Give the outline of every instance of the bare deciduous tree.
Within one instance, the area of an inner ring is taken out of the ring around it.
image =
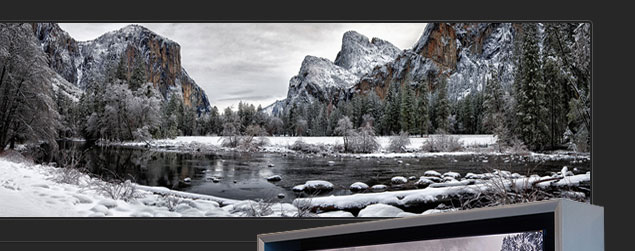
[[[0,153],[8,146],[13,149],[16,143],[28,141],[46,142],[51,150],[57,150],[56,138],[59,125],[59,118],[53,97],[52,79],[54,74],[47,66],[46,57],[37,44],[28,24],[0,23]]]

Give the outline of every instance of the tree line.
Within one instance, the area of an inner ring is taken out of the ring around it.
[[[548,23],[543,25],[533,24],[520,24],[515,35],[513,58],[515,73],[511,88],[502,87],[499,69],[492,66],[483,81],[484,88],[453,100],[448,97],[447,79],[443,77],[433,80],[390,83],[382,98],[376,92],[358,93],[335,104],[316,102],[290,104],[278,115],[267,114],[260,106],[239,102],[237,109],[226,108],[222,112],[215,106],[207,113],[199,114],[194,107],[186,106],[178,93],[166,99],[146,79],[143,58],[138,52],[130,62],[123,60],[108,62],[105,80],[89,82],[79,100],[74,100],[58,88],[54,91],[51,84],[41,84],[50,80],[53,73],[41,70],[46,68],[46,57],[38,51],[37,42],[26,34],[20,24],[2,24],[2,45],[0,53],[0,146],[3,150],[9,145],[30,140],[54,142],[58,138],[80,137],[89,140],[125,141],[130,140],[145,141],[155,138],[171,138],[184,135],[313,136],[356,135],[368,136],[407,133],[411,135],[444,134],[479,134],[492,133],[498,135],[500,142],[509,146],[520,144],[532,150],[546,150],[568,147],[587,152],[590,140],[590,24]]]

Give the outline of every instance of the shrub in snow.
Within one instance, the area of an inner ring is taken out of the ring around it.
[[[397,176],[392,178],[391,179],[391,183],[394,184],[403,184],[407,183],[408,180],[405,177],[401,176]]]
[[[394,206],[383,204],[375,204],[367,206],[358,213],[358,217],[397,217],[399,214],[404,212],[403,210]]]
[[[429,136],[428,140],[424,142],[421,148],[423,151],[430,152],[452,152],[461,150],[464,148],[460,141],[458,137],[444,134],[439,135],[433,135]]]
[[[393,152],[399,153],[404,152],[406,151],[406,147],[411,144],[408,132],[401,131],[399,135],[394,136],[390,137],[388,151]]]
[[[297,209],[297,213],[293,216],[298,217],[313,217],[317,216],[313,211],[312,198],[306,198],[302,200],[294,200],[293,204]]]
[[[372,127],[371,123],[366,123],[361,127],[357,130],[354,130],[352,123],[349,118],[345,116],[338,121],[338,125],[335,129],[335,133],[339,135],[343,136],[344,144],[344,152],[361,153],[371,153],[376,151],[379,149],[380,145],[375,134],[374,128]]]
[[[137,197],[138,195],[135,185],[129,180],[124,181],[120,181],[116,180],[109,182],[94,179],[90,185],[90,187],[105,196],[111,198],[115,200],[121,200],[128,201]]]
[[[246,201],[241,201],[231,205],[228,208],[232,214],[237,214],[242,216],[251,217],[260,217],[269,215],[273,214],[272,207],[273,203],[267,201],[261,200],[256,201],[248,200],[244,200]]]
[[[290,149],[295,151],[307,153],[318,153],[327,151],[327,147],[323,144],[310,144],[305,142],[300,138],[299,138],[291,145]]]
[[[136,141],[140,141],[147,142],[151,140],[152,139],[152,135],[148,126],[144,126],[141,128],[137,128],[133,133],[133,139]]]
[[[349,141],[351,135],[355,133],[353,129],[353,125],[348,116],[345,116],[338,120],[337,125],[334,131],[337,135],[343,136],[344,146],[344,151],[349,152],[351,151]]]
[[[370,187],[366,184],[361,182],[356,182],[352,184],[351,185],[349,189],[354,192],[362,191],[367,189]]]
[[[56,174],[54,178],[55,181],[62,183],[78,185],[80,183],[81,177],[84,177],[85,175],[83,172],[77,169],[71,168],[59,168],[55,170]]]
[[[245,130],[244,135],[239,138],[238,144],[242,150],[250,151],[254,151],[261,147],[263,147],[269,144],[269,140],[264,137],[260,137],[266,135],[266,131],[258,125],[249,125]]]

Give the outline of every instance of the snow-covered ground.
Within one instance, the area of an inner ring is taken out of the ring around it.
[[[428,137],[410,137],[410,143],[406,148],[407,152],[400,153],[388,152],[388,148],[390,143],[390,136],[381,136],[377,137],[380,148],[378,152],[365,154],[351,153],[337,153],[333,150],[335,146],[343,144],[343,138],[338,136],[328,137],[259,137],[267,143],[259,150],[264,152],[281,153],[287,153],[294,152],[291,148],[296,141],[300,140],[306,144],[316,146],[325,146],[321,149],[330,149],[329,153],[343,157],[370,158],[420,158],[450,156],[479,155],[507,155],[515,153],[508,153],[495,151],[492,145],[496,143],[497,138],[493,135],[449,135],[453,137],[457,137],[459,142],[463,145],[464,150],[452,152],[427,152],[421,151],[422,145],[431,138],[438,135],[431,135]],[[174,139],[163,139],[150,141],[150,149],[162,151],[232,151],[236,149],[222,147],[223,136],[182,136]],[[549,153],[538,153],[532,152],[522,153],[532,160],[552,160],[575,159],[583,159],[590,160],[590,154],[586,153],[578,153],[566,151],[558,151]],[[118,145],[137,147],[147,147],[147,142],[125,142],[121,143],[110,143]]]
[[[306,198],[299,198],[294,200],[294,204],[298,205],[302,205],[321,210],[340,210],[363,209],[375,204],[382,204],[405,207],[413,205],[442,202],[452,197],[482,194],[495,193],[504,186],[507,190],[518,191],[531,188],[531,186],[541,189],[569,187],[576,187],[585,182],[590,182],[590,172],[583,174],[574,175],[566,172],[566,166],[562,174],[557,173],[552,176],[546,176],[542,177],[535,175],[528,177],[503,171],[485,175],[491,177],[486,180],[464,179],[460,181],[446,181],[442,183],[436,183],[423,189],[381,192],[382,193],[362,193],[350,195]],[[573,194],[566,193],[575,197],[584,199],[586,195],[573,192]],[[432,186],[438,184],[443,186]]]
[[[402,209],[422,203],[432,205],[445,202],[449,198],[459,196],[486,193],[493,188],[491,181],[501,180],[507,189],[517,189],[526,187],[531,184],[540,189],[561,191],[561,196],[583,200],[587,199],[586,189],[570,189],[590,182],[590,172],[575,175],[565,167],[559,172],[543,177],[535,175],[527,177],[505,171],[497,171],[493,173],[475,174],[470,173],[462,177],[456,173],[448,172],[443,175],[429,171],[418,180],[425,179],[427,187],[422,189],[405,190],[381,192],[387,189],[376,189],[351,195],[304,198],[295,199],[292,203],[282,203],[271,201],[236,200],[172,190],[162,187],[144,186],[128,182],[129,189],[134,188],[134,196],[111,196],[107,192],[120,193],[127,190],[121,188],[121,183],[108,183],[84,174],[79,175],[75,182],[61,181],[66,169],[50,166],[11,161],[0,156],[0,217],[101,217],[105,216],[128,217],[287,217],[307,216],[326,217],[352,217],[351,211],[360,210],[358,216],[373,217],[402,217],[415,215]],[[328,188],[332,186],[328,181],[309,181],[302,185],[302,190],[311,187]],[[398,176],[396,183],[417,183],[416,177],[407,178]],[[438,207],[422,212],[426,214],[448,211],[453,208]],[[362,186],[361,190],[367,190],[369,186]]]
[[[136,189],[135,196],[129,199],[114,199],[104,194],[102,189],[97,188],[105,186],[103,181],[82,174],[76,184],[69,184],[58,181],[62,169],[49,166],[13,162],[0,157],[0,217],[101,217],[105,216],[124,217],[220,217],[251,216],[253,208],[261,207],[265,208],[261,203],[249,200],[241,201],[175,191],[160,187],[150,187],[133,184]],[[297,208],[288,203],[269,203],[266,210],[259,211],[260,216],[292,216],[297,212]]]
[[[284,137],[286,136],[274,137],[269,136],[262,138],[266,138],[268,143],[265,149],[275,150],[277,148],[288,148],[299,139],[308,144],[316,145],[320,144],[329,145],[338,145],[343,144],[343,138],[338,136],[328,137]],[[224,137],[216,136],[183,136],[173,139],[152,140],[151,144],[159,147],[176,146],[181,146],[195,144],[209,146],[220,147]],[[464,146],[483,145],[490,145],[496,143],[496,137],[493,135],[453,135],[459,138],[459,140]],[[423,144],[430,139],[427,137],[410,137],[411,144],[406,149],[414,151],[420,149]],[[389,146],[390,136],[381,136],[377,138],[381,146],[382,150]],[[136,146],[144,146],[145,142],[127,142],[123,145]]]

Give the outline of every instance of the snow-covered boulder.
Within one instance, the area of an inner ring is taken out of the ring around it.
[[[102,200],[97,203],[98,205],[102,205],[110,209],[111,208],[113,208],[117,206],[117,202],[115,200],[108,198]]]
[[[400,214],[404,212],[403,210],[397,207],[379,203],[381,204],[376,204],[370,205],[359,211],[358,217],[396,217]]]
[[[422,176],[420,179],[415,182],[415,185],[420,188],[423,188],[435,183],[435,182],[429,179],[428,177]]]
[[[461,176],[460,174],[456,172],[450,172],[452,171],[448,172],[447,172],[442,175],[442,177],[450,177],[455,179],[459,179]]]
[[[311,181],[307,181],[304,185],[304,191],[309,192],[321,192],[333,190],[334,186],[333,184],[327,181],[321,180],[309,180]]]
[[[353,217],[355,216],[351,213],[346,211],[344,211],[338,210],[340,211],[334,211],[317,214],[319,218],[320,217]]]
[[[362,182],[356,182],[352,184],[351,184],[349,188],[351,191],[355,192],[367,190],[369,187],[368,185]]]
[[[191,206],[200,210],[208,210],[212,208],[217,208],[221,205],[218,202],[209,200],[204,200],[201,199],[197,200],[189,200],[188,203]]]
[[[452,177],[444,177],[443,180],[444,183],[451,182],[455,182],[458,180]]]
[[[266,178],[268,182],[269,181],[272,182],[281,181],[282,179],[280,175],[272,175],[274,176],[270,176]]]
[[[463,186],[472,185],[476,183],[475,180],[464,180],[460,181],[454,180],[455,181],[450,181],[442,183],[438,183],[430,184],[429,187],[433,188],[448,187]]]
[[[404,212],[397,214],[396,217],[404,217],[419,216],[419,214],[412,213],[408,212]]]
[[[438,209],[434,208],[436,209],[430,209],[425,211],[420,215],[426,215],[439,213],[446,212],[456,211],[459,210],[455,208],[445,209]]]
[[[391,183],[394,184],[403,184],[407,183],[408,179],[402,176],[398,176],[391,178]]]
[[[432,170],[429,170],[424,172],[424,176],[433,177],[437,177],[441,178],[442,176],[442,174],[436,171]]]
[[[297,192],[303,192],[305,188],[305,185],[297,185],[293,187],[292,190],[292,191]]]
[[[376,191],[383,191],[387,190],[387,186],[382,184],[377,184],[379,185],[373,185],[371,188],[371,190]]]

